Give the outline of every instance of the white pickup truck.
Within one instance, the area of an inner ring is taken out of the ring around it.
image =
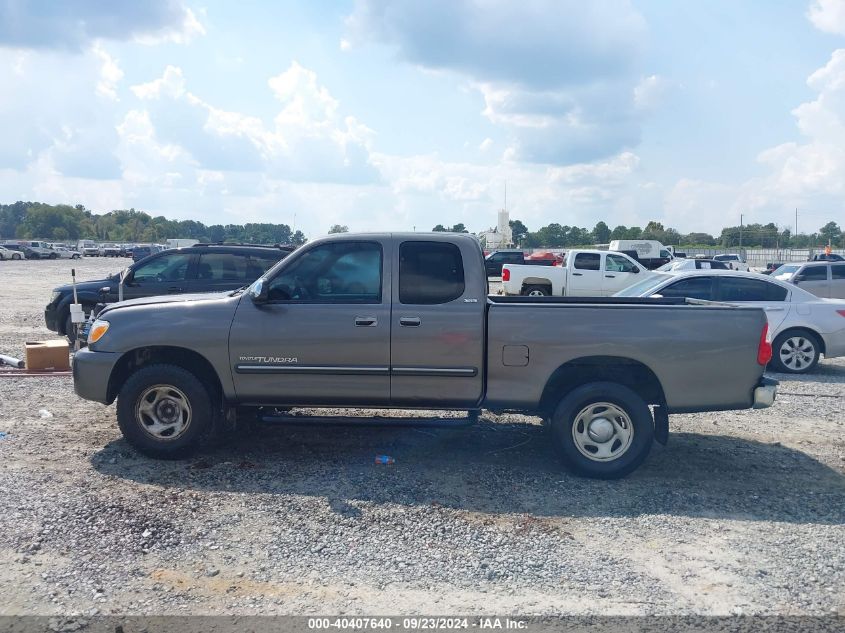
[[[652,274],[628,256],[621,253],[596,250],[570,250],[566,254],[563,264],[559,266],[517,265],[505,264],[502,271],[502,281],[505,295],[542,296],[609,296]]]

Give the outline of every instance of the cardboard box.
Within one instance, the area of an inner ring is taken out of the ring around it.
[[[25,342],[25,361],[27,370],[51,370],[62,371],[70,369],[69,358],[69,345],[67,341],[63,339],[61,340],[52,340],[40,342]]]

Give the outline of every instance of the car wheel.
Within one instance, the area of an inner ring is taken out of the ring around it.
[[[52,253],[49,255],[49,259],[56,259],[58,258],[58,254],[54,253]]]
[[[148,456],[161,459],[179,459],[187,456],[196,450],[203,439],[213,427],[214,410],[211,395],[201,381],[192,373],[180,367],[166,364],[157,364],[142,368],[131,375],[118,394],[117,413],[118,425],[126,441],[140,452]]]
[[[75,344],[77,338],[75,324],[72,322],[70,313],[65,318],[65,334],[71,345]],[[83,304],[83,312],[87,321],[90,315],[94,305],[88,304]]]
[[[567,466],[577,474],[600,479],[615,479],[623,477],[637,468],[646,458],[651,449],[654,435],[654,422],[647,404],[638,394],[626,386],[610,382],[595,382],[579,386],[562,398],[551,419],[551,432],[558,450]]]
[[[12,255],[12,259],[15,260],[21,260],[22,258],[22,256],[18,253],[16,253]]]
[[[71,259],[80,259],[81,256],[78,254],[73,254],[71,257]]]
[[[785,331],[777,336],[773,344],[773,351],[771,364],[775,371],[794,374],[806,373],[814,369],[820,360],[821,346],[819,339],[816,335],[806,331],[797,330]]]
[[[551,296],[551,291],[549,287],[544,285],[528,285],[523,288],[522,293],[523,296],[530,296],[534,297],[541,296]]]

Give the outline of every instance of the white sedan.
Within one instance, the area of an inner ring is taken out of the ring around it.
[[[81,255],[79,252],[70,250],[66,248],[62,247],[54,247],[53,251],[57,253],[59,258],[64,259],[80,259]]]
[[[758,307],[766,311],[773,343],[773,356],[770,365],[776,371],[795,374],[809,372],[816,366],[822,354],[827,358],[845,356],[845,301],[820,298],[796,286],[753,273],[727,270],[698,270],[691,271],[656,273],[652,276],[619,292],[614,296],[641,297],[681,297]]]

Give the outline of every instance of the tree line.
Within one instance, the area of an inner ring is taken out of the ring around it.
[[[192,238],[204,242],[232,242],[274,244],[302,244],[307,240],[301,231],[293,231],[288,224],[259,223],[206,225],[194,220],[169,220],[162,216],[153,217],[144,212],[133,209],[112,211],[98,215],[80,205],[52,205],[36,202],[19,202],[12,204],[0,204],[0,238],[6,239],[21,238],[36,238],[58,242],[74,242],[81,239],[89,239],[104,242],[135,243],[160,243],[170,238]]]
[[[693,247],[734,248],[740,247],[783,248],[804,248],[825,246],[829,244],[833,247],[845,247],[845,235],[836,222],[828,222],[816,232],[808,234],[802,233],[795,235],[787,228],[780,228],[774,223],[725,227],[718,236],[702,232],[682,233],[657,221],[651,221],[644,227],[619,225],[612,229],[603,221],[599,221],[592,230],[575,226],[552,223],[531,232],[522,221],[517,219],[509,222],[514,242],[519,247],[539,248],[544,247],[555,248],[605,244],[613,240],[656,240],[666,245]],[[439,223],[432,231],[467,232],[463,224],[456,224],[450,229]]]

